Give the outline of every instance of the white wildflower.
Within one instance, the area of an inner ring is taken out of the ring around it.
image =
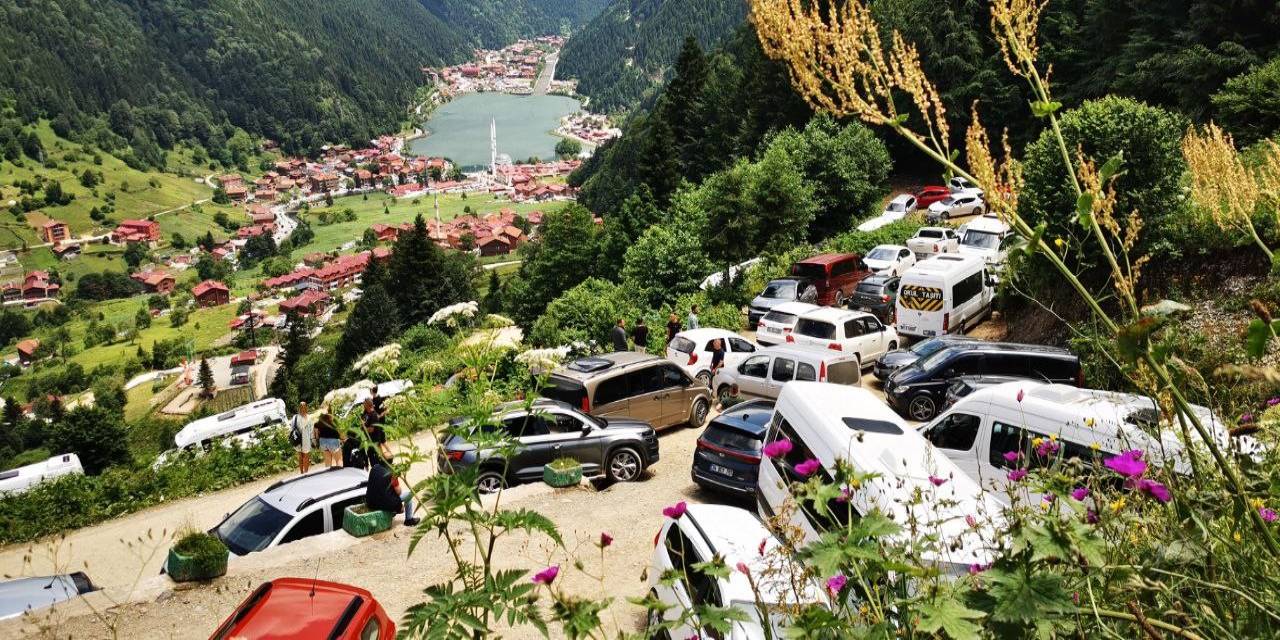
[[[447,306],[440,309],[429,318],[428,323],[433,325],[440,324],[444,324],[451,328],[457,328],[462,319],[474,319],[479,312],[479,304],[475,301],[469,301]]]
[[[375,365],[380,365],[375,368],[382,368],[390,370],[394,370],[398,364],[401,351],[401,346],[397,343],[390,343],[367,353],[363,356],[352,366],[352,370],[366,374]]]
[[[531,349],[523,352],[515,356],[515,361],[527,366],[532,370],[549,370],[558,367],[568,355],[570,350],[569,346],[555,348]]]

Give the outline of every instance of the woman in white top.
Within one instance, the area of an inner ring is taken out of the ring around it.
[[[297,412],[290,420],[290,440],[298,454],[298,462],[300,474],[306,474],[309,470],[311,461],[310,456],[312,445],[315,439],[315,428],[308,415],[308,406],[305,401],[299,403]]]

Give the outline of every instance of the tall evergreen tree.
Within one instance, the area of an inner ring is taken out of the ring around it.
[[[215,382],[213,373],[209,364],[206,358],[201,358],[197,379],[197,384],[201,390],[200,395],[202,398],[209,399],[214,396],[215,388]]]
[[[362,278],[362,295],[348,318],[341,338],[336,348],[336,366],[341,369],[347,367],[360,356],[390,341],[399,332],[398,316],[395,302],[387,292],[381,267],[376,261],[371,261],[370,266]]]
[[[679,161],[682,174],[693,179],[690,175],[696,167],[705,164],[700,157],[700,138],[705,133],[706,119],[704,95],[708,72],[708,64],[703,52],[696,39],[689,35],[685,40],[673,69],[674,77],[665,90],[657,116],[666,120],[670,127],[674,144],[673,150]]]
[[[474,289],[471,282],[472,268],[469,257],[463,254],[447,255],[429,239],[422,215],[415,217],[413,229],[399,237],[393,251],[388,271],[387,290],[394,302],[399,313],[398,322],[399,326],[410,326],[427,321],[434,312],[444,306],[474,298]]]

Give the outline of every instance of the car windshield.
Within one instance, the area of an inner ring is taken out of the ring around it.
[[[944,348],[946,344],[943,340],[935,338],[917,343],[910,348],[911,352],[922,358],[931,355]]]
[[[791,314],[778,311],[771,311],[762,318],[763,321],[780,324],[790,324],[794,322],[796,317],[795,314]]]
[[[760,296],[765,298],[794,300],[796,297],[796,283],[792,281],[776,281],[768,284]]]
[[[917,232],[917,238],[929,238],[934,239],[943,237],[943,232],[938,229],[922,229]]]
[[[792,275],[799,276],[812,279],[821,280],[826,278],[826,270],[824,265],[809,263],[798,263],[793,265],[791,271]]]
[[[943,349],[922,360],[917,361],[917,366],[926,371],[931,371],[947,359],[950,355],[950,350]]]
[[[707,429],[701,438],[709,444],[723,448],[754,453],[760,451],[762,443],[762,438],[742,431],[713,422]]]
[[[267,547],[290,521],[290,516],[284,512],[269,505],[260,498],[255,498],[245,504],[217,527],[216,534],[234,554],[241,555],[262,550]]]
[[[998,249],[1001,239],[999,234],[982,231],[978,231],[970,229],[965,234],[962,244],[969,247],[984,249]]]
[[[890,202],[887,206],[885,210],[889,212],[900,212],[905,211],[905,203],[896,200]]]
[[[941,206],[948,207],[953,206],[956,202],[955,198],[948,197],[938,202]]]
[[[891,260],[895,258],[897,253],[896,249],[888,247],[877,247],[870,252],[866,257],[866,259],[875,260]]]
[[[832,339],[835,335],[835,325],[831,323],[805,318],[801,318],[796,325],[795,332],[802,335],[822,339]]]

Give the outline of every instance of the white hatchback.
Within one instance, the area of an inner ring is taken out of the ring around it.
[[[676,334],[667,346],[666,357],[705,387],[710,385],[713,374],[711,370],[713,342],[721,340],[725,352],[723,366],[728,367],[735,366],[756,351],[756,345],[734,332],[724,329],[708,327],[683,331]]]
[[[863,257],[863,261],[871,271],[879,275],[899,276],[917,262],[914,253],[904,245],[878,245]]]
[[[756,332],[756,343],[762,346],[773,346],[785,342],[787,337],[793,330],[800,315],[821,308],[817,305],[803,302],[789,302],[773,306],[759,321]]]
[[[886,353],[896,349],[900,342],[897,332],[892,326],[884,325],[873,314],[832,307],[825,307],[801,315],[793,332],[788,336],[787,341],[803,347],[832,350],[856,355],[863,367],[869,366]]]

